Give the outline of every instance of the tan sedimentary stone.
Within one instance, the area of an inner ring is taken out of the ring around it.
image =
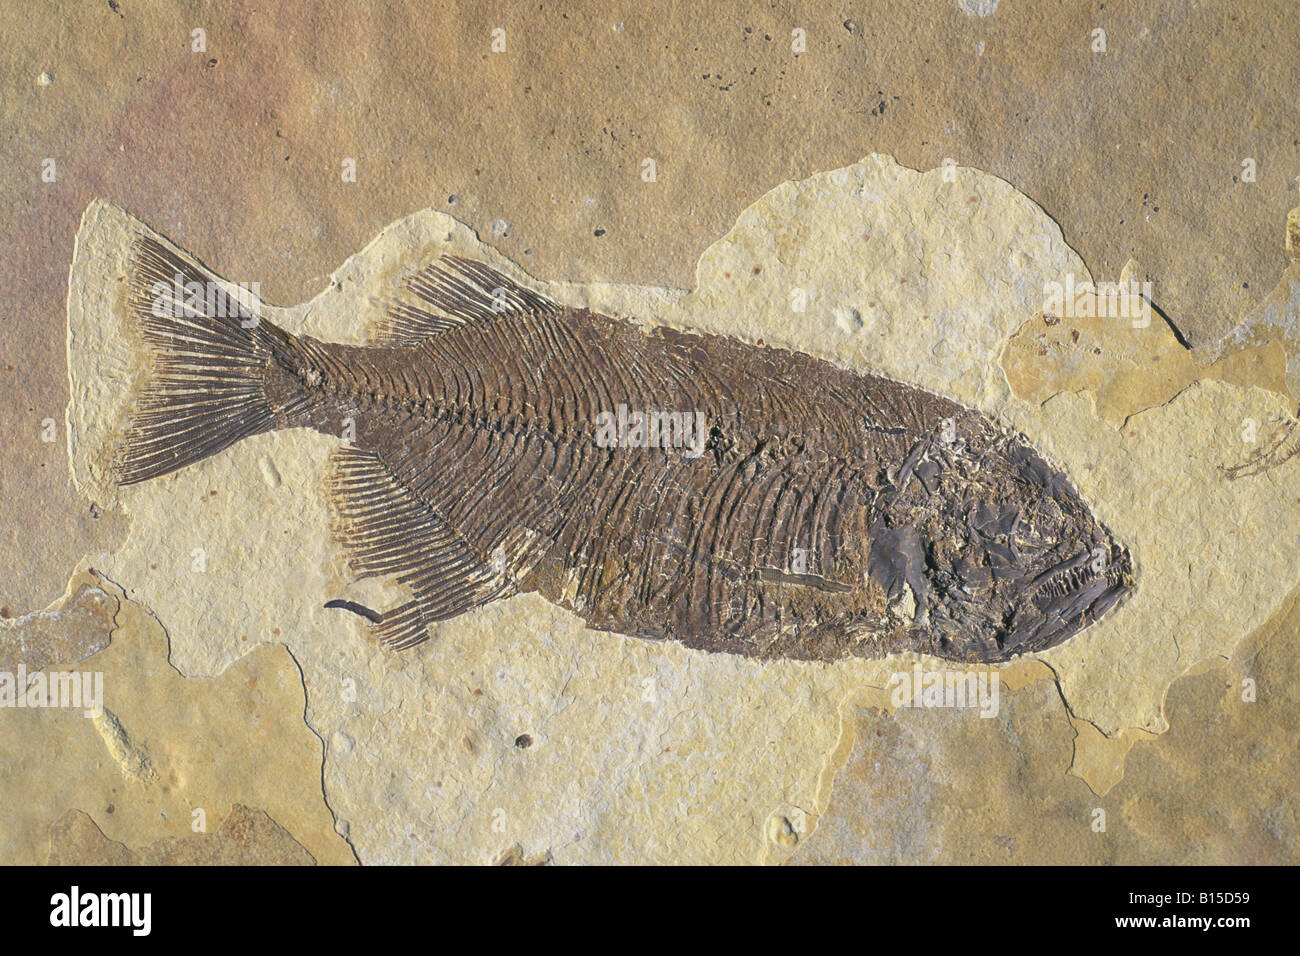
[[[72,576],[62,599],[50,608],[13,618],[0,619],[0,670],[13,672],[21,662],[28,671],[36,671],[46,667],[76,663],[107,646],[119,602],[111,589],[104,588],[93,573],[82,572]]]
[[[47,829],[52,819],[74,809],[92,815],[109,841],[137,847],[167,838],[189,839],[200,825],[203,833],[221,826],[224,837],[239,842],[239,820],[230,821],[232,804],[245,803],[262,807],[319,862],[347,863],[353,859],[346,841],[336,834],[320,786],[322,744],[303,722],[304,695],[299,670],[283,646],[258,647],[212,679],[186,679],[167,662],[168,636],[157,620],[108,581],[82,572],[73,581],[94,581],[71,594],[83,602],[44,613],[72,618],[67,633],[76,633],[87,600],[106,594],[117,614],[99,619],[106,648],[78,662],[74,671],[102,675],[103,710],[96,714],[85,708],[0,708],[0,859],[9,864],[45,862],[50,845]],[[12,626],[39,630],[40,617]],[[57,670],[74,670],[62,662]]]
[[[583,630],[572,617],[529,594],[441,624],[430,645],[396,656],[369,645],[351,617],[322,609],[327,599],[357,592],[343,577],[342,557],[328,539],[320,469],[332,440],[302,431],[257,437],[177,475],[119,492],[102,481],[102,452],[135,365],[127,336],[112,332],[121,315],[97,265],[127,227],[123,213],[99,203],[87,212],[73,268],[69,318],[73,401],[68,418],[76,479],[85,494],[130,518],[130,534],[102,566],[132,587],[170,628],[173,663],[188,675],[220,674],[260,641],[284,642],[302,666],[309,723],[326,742],[325,785],[332,806],[363,862],[483,861],[516,844],[525,858],[549,852],[557,862],[784,860],[824,812],[853,707],[890,708],[889,681],[910,659],[823,665],[750,662]],[[478,256],[568,304],[803,349],[855,368],[884,373],[967,402],[1017,428],[1070,475],[1099,516],[1131,547],[1138,567],[1138,590],[1101,623],[1039,658],[1060,683],[1031,682],[1006,698],[1062,732],[1061,776],[1074,748],[1060,700],[1123,753],[1126,731],[1162,732],[1164,691],[1187,668],[1230,650],[1267,618],[1296,576],[1300,545],[1277,531],[1295,510],[1300,483],[1294,466],[1231,480],[1223,472],[1249,455],[1239,435],[1242,418],[1270,421],[1288,413],[1281,395],[1238,383],[1240,378],[1128,389],[1140,396],[1118,430],[1086,394],[1018,395],[998,362],[1008,339],[1042,308],[1044,282],[1086,271],[1046,214],[1006,183],[971,169],[918,173],[876,155],[857,164],[780,187],[754,204],[702,257],[691,293],[623,286],[532,282],[447,215],[427,211],[396,223],[335,272],[326,290],[308,303],[267,314],[290,331],[363,342],[365,317],[398,276],[444,251]],[[1115,760],[1088,748],[1075,768],[1098,791],[1115,785]],[[1105,355],[1065,363],[1113,382]],[[102,359],[77,347],[78,338],[103,345]],[[386,606],[384,589],[371,585],[367,603]],[[524,732],[536,742],[525,750],[512,743]]]
[[[1081,736],[1090,725],[1063,718],[1051,699],[1056,689],[1044,681],[1010,697],[996,719],[984,721],[967,712],[901,710],[891,717],[859,708],[846,723],[846,750],[829,803],[816,828],[789,859],[796,864],[872,863],[1229,864],[1294,864],[1299,861],[1300,803],[1292,783],[1300,774],[1300,752],[1294,744],[1294,728],[1300,720],[1300,659],[1292,652],[1300,615],[1299,588],[1259,631],[1242,643],[1227,660],[1217,658],[1173,683],[1165,701],[1170,728],[1162,735],[1124,732],[1123,775],[1100,794],[1059,770],[1069,755],[1071,725]],[[1080,763],[1080,739],[1076,736],[1074,762]]]
[[[215,833],[165,838],[133,851],[122,844],[108,839],[88,815],[78,810],[70,810],[49,826],[50,847],[48,863],[52,865],[107,865],[111,866],[156,865],[315,865],[315,860],[290,834],[262,811],[235,804]]]
[[[1096,307],[1080,304],[1089,315],[1082,317],[1036,314],[1007,340],[999,362],[1015,395],[1028,401],[1043,401],[1061,392],[1083,392],[1092,400],[1097,416],[1117,427],[1136,411],[1163,404],[1196,380],[1215,380],[1267,389],[1294,401],[1286,382],[1287,350],[1277,339],[1227,352],[1215,360],[1205,351],[1198,352],[1182,345],[1159,314],[1150,317],[1149,325],[1135,327],[1130,317],[1096,316]]]

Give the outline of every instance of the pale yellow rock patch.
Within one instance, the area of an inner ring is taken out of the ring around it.
[[[283,646],[259,646],[212,679],[187,679],[170,667],[166,632],[146,610],[126,598],[106,580],[98,585],[117,599],[118,607],[109,647],[78,663],[75,670],[102,674],[104,711],[88,716],[81,708],[0,708],[0,859],[9,864],[45,863],[49,848],[48,828],[52,820],[70,809],[92,813],[108,839],[134,846],[169,837],[191,837],[197,809],[203,811],[206,832],[215,832],[236,802],[262,807],[320,862],[347,863],[354,859],[346,842],[336,834],[320,788],[322,746],[301,718],[305,704],[299,671]]]

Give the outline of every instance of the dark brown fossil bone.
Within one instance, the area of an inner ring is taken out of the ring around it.
[[[840,368],[805,354],[667,328],[653,329],[554,303],[477,262],[447,256],[411,276],[384,315],[370,347],[343,346],[290,335],[241,306],[223,315],[182,291],[212,287],[216,277],[148,236],[135,242],[129,280],[132,309],[150,358],[150,372],[115,460],[116,480],[125,485],[167,474],[258,432],[301,426],[348,438],[332,456],[331,487],[337,530],[357,575],[395,575],[412,595],[372,625],[383,642],[400,648],[422,642],[433,624],[500,598],[533,591],[580,616],[593,628],[752,657],[828,660],[912,650],[961,661],[998,661],[1058,644],[1098,618],[1132,587],[1130,555],[1094,518],[1067,479],[1024,442],[977,412],[918,388]]]

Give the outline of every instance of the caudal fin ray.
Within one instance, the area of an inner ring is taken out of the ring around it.
[[[256,301],[240,293],[196,262],[164,246],[154,238],[142,235],[133,242],[128,270],[128,306],[146,355],[146,373],[135,399],[127,427],[114,452],[113,477],[118,485],[128,485],[163,475],[217,453],[244,438],[273,427],[278,418],[264,392],[266,369],[277,350],[287,349],[292,338],[259,316]]]

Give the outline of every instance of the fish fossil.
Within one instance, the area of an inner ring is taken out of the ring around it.
[[[379,640],[399,649],[426,640],[431,625],[510,595],[534,591],[598,629],[752,657],[826,661],[912,650],[958,661],[997,661],[1055,646],[1097,619],[1133,587],[1130,555],[1093,516],[1067,479],[1017,436],[972,409],[906,384],[850,371],[801,353],[668,328],[651,328],[558,304],[480,263],[447,255],[410,275],[376,317],[369,347],[349,346],[289,334],[257,314],[257,302],[231,295],[207,269],[141,231],[133,240],[127,273],[130,318],[147,354],[147,370],[113,457],[113,479],[124,486],[174,472],[254,434],[301,426],[341,438],[329,464],[334,527],[357,576],[393,576],[409,588],[410,600],[378,613],[341,600],[330,604],[364,612]]]

